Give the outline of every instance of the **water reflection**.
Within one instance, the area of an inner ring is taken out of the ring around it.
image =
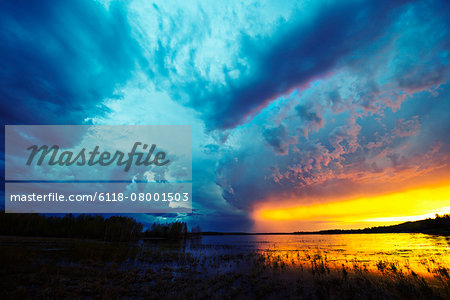
[[[280,291],[284,291],[284,298],[294,294],[308,297],[325,291],[337,299],[354,297],[354,293],[371,295],[372,290],[381,291],[389,299],[391,295],[400,295],[396,298],[438,298],[447,299],[450,294],[449,237],[415,234],[356,234],[352,235],[308,235],[204,236],[200,238],[174,241],[154,239],[129,243],[116,243],[87,240],[32,237],[0,237],[0,248],[3,272],[9,286],[14,286],[17,278],[30,278],[29,287],[40,281],[41,290],[48,290],[57,284],[61,273],[68,279],[57,286],[67,288],[67,282],[74,282],[67,293],[78,293],[77,287],[89,284],[92,291],[100,292],[107,283],[107,291],[118,287],[117,293],[133,290],[148,291],[154,299],[155,289],[162,294],[169,290],[196,293],[200,290],[206,295],[221,293],[223,299],[236,298],[234,292],[230,294],[229,286],[234,286],[244,293],[259,293],[254,298],[260,298],[267,294],[279,296]]]
[[[197,255],[225,252],[235,252],[249,253],[255,251],[264,257],[266,263],[282,263],[288,266],[305,265],[322,261],[330,267],[339,267],[346,266],[352,268],[361,268],[369,270],[382,270],[384,265],[412,271],[423,275],[430,274],[439,266],[450,266],[450,237],[421,234],[397,233],[395,234],[361,234],[339,235],[266,235],[244,236],[204,236],[201,242],[201,247],[197,244],[193,249],[204,249]],[[215,246],[208,249],[208,245]]]

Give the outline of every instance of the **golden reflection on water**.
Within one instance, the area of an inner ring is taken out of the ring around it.
[[[419,234],[398,233],[396,234],[368,234],[334,235],[264,235],[252,236],[256,248],[267,264],[280,264],[287,267],[311,267],[323,266],[327,268],[349,268],[356,271],[360,270],[377,271],[387,271],[419,274],[423,276],[432,276],[442,267],[446,268],[450,267],[450,237]]]

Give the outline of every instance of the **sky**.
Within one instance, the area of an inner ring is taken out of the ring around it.
[[[0,117],[3,124],[108,125],[192,125],[193,214],[132,215],[142,223],[181,221],[212,231],[272,232],[364,227],[390,224],[433,216],[437,213],[450,213],[450,54],[450,3],[444,0],[416,1],[198,1],[54,1],[0,1]]]

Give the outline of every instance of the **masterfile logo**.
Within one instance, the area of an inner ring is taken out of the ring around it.
[[[99,152],[99,147],[98,145],[91,151],[87,153],[86,148],[82,148],[80,152],[76,154],[71,151],[65,151],[59,152],[60,147],[56,145],[50,147],[46,145],[39,147],[36,145],[32,145],[26,149],[31,151],[31,152],[26,164],[30,166],[37,155],[36,165],[41,165],[47,159],[46,163],[49,165],[71,166],[75,164],[78,166],[85,166],[83,165],[93,166],[97,164],[101,166],[107,166],[115,163],[119,166],[125,166],[124,172],[128,172],[133,162],[137,165],[143,165],[148,166],[152,164],[159,166],[163,166],[169,163],[171,160],[165,160],[167,154],[163,151],[158,152],[153,157],[153,152],[155,151],[156,145],[154,144],[149,148],[147,144],[144,144],[140,142],[135,142],[131,150],[126,156],[124,152],[118,150],[112,155],[109,151]],[[145,149],[150,148],[143,159],[144,153],[136,151],[141,144],[144,151]],[[137,160],[133,160],[135,156]]]
[[[126,126],[74,126],[70,125],[58,126],[41,125],[37,126],[5,126],[5,139],[6,199],[5,204],[6,212],[58,212],[133,213],[140,212],[151,213],[192,212],[192,139],[191,126],[156,126],[152,125]]]

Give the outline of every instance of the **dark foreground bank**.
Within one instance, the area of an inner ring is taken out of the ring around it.
[[[18,299],[41,298],[52,299],[81,298],[116,299],[120,298],[137,299],[450,299],[449,267],[436,263],[430,264],[428,274],[418,274],[407,266],[399,264],[395,259],[379,261],[375,270],[368,269],[364,263],[357,260],[335,265],[325,254],[314,250],[281,252],[273,251],[234,251],[233,245],[213,245],[203,244],[200,238],[175,241],[162,240],[155,242],[115,243],[90,240],[1,236],[0,240],[1,276],[0,299]]]

